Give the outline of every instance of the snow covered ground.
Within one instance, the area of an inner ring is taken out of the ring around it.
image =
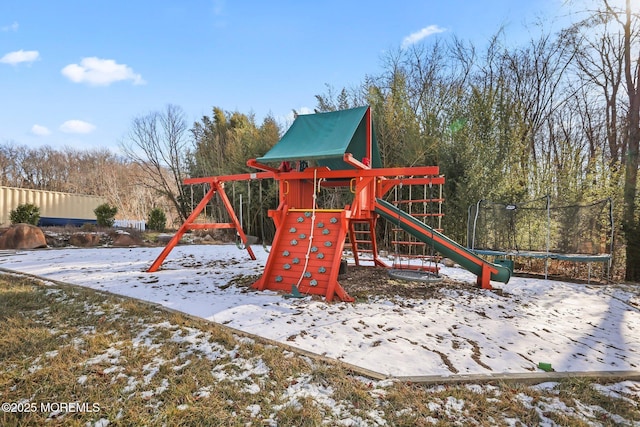
[[[227,286],[229,281],[239,276],[260,274],[268,254],[259,246],[253,247],[258,259],[254,261],[233,245],[177,246],[167,258],[161,271],[152,274],[145,271],[163,248],[129,248],[53,249],[21,252],[0,256],[0,267],[149,301],[349,363],[387,375],[401,376],[471,374],[524,373],[536,371],[539,362],[550,363],[555,370],[563,372],[594,371],[640,371],[640,288],[621,285],[588,285],[514,277],[507,285],[494,283],[503,290],[502,295],[492,291],[442,288],[443,297],[428,300],[372,297],[368,303],[328,303],[309,299],[286,299],[274,292],[247,291],[246,287]],[[441,267],[443,274],[457,280],[474,282],[476,277],[462,269]]]

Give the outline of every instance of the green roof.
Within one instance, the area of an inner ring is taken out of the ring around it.
[[[368,107],[364,106],[346,110],[331,112],[302,115],[298,115],[294,122],[277,144],[263,156],[256,160],[263,163],[289,161],[308,160],[315,160],[319,166],[326,166],[333,170],[354,169],[342,160],[345,153],[351,153],[358,161],[367,156],[367,125],[366,114]],[[371,167],[382,167],[376,138],[372,125],[372,152]]]

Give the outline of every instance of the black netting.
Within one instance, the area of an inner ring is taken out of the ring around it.
[[[560,206],[554,206],[552,201],[545,197],[522,203],[502,203],[483,200],[469,207],[468,230],[468,245],[471,249],[502,251],[516,251],[551,252],[565,254],[585,254],[590,255],[610,253],[611,235],[612,230],[611,203],[609,199],[589,204]]]

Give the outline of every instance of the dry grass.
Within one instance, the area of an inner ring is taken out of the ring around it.
[[[351,374],[338,365],[311,359],[262,341],[237,336],[225,328],[125,298],[107,295],[89,289],[41,283],[31,279],[5,275],[0,277],[0,402],[14,402],[15,412],[0,411],[0,426],[42,425],[99,426],[111,425],[238,426],[396,425],[400,426],[447,425],[538,425],[636,425],[640,424],[639,383],[633,383],[637,393],[617,394],[599,390],[588,380],[572,380],[541,388],[500,384],[480,386],[448,386],[428,387],[390,381],[375,381]]]

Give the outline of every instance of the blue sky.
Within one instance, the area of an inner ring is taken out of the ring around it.
[[[1,0],[0,8],[0,143],[13,142],[20,145],[84,148],[106,147],[118,151],[118,142],[125,137],[133,118],[162,108],[169,103],[182,107],[190,126],[217,106],[229,111],[254,112],[259,123],[269,113],[284,124],[293,109],[307,111],[316,105],[314,95],[324,93],[327,84],[337,89],[356,86],[369,74],[380,73],[383,52],[453,34],[480,46],[503,25],[510,41],[527,41],[531,28],[526,26],[540,17],[549,23],[567,14],[560,0],[404,0],[394,1],[326,0],[320,1],[178,0]]]

